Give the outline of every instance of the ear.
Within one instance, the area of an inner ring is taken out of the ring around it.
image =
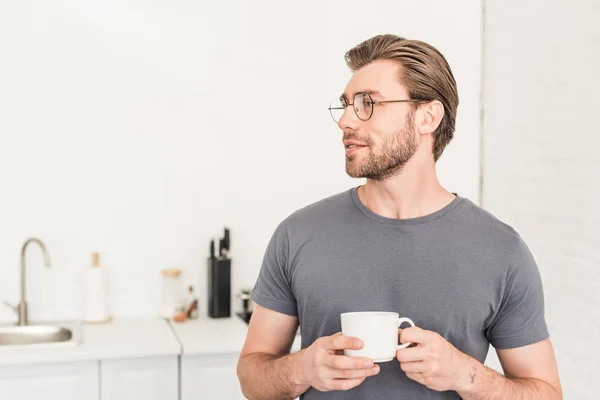
[[[444,115],[444,108],[442,103],[438,100],[433,100],[433,101],[420,105],[418,112],[419,117],[416,122],[417,124],[417,130],[419,134],[425,135],[429,134],[433,134],[438,127],[442,120]]]

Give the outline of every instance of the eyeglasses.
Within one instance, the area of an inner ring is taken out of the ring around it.
[[[368,93],[356,93],[353,99],[353,103],[349,103],[343,98],[336,98],[331,101],[329,109],[331,115],[336,124],[340,120],[347,106],[353,106],[353,109],[356,115],[360,120],[365,121],[369,120],[373,114],[375,104],[408,102],[421,102],[425,100],[414,99],[394,100],[374,101]]]

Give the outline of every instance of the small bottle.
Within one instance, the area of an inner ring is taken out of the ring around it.
[[[184,306],[180,305],[176,305],[174,313],[172,319],[175,322],[185,322],[187,318],[187,314],[184,310]]]
[[[185,303],[183,298],[184,292],[180,278],[182,271],[176,268],[166,269],[161,270],[162,277],[162,297],[160,313],[161,317],[168,319],[172,318],[176,312],[177,306]]]
[[[187,316],[190,319],[197,319],[198,317],[198,301],[194,294],[192,285],[188,285],[188,290],[189,294],[188,295]]]

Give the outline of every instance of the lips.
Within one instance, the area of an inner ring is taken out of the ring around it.
[[[344,142],[346,153],[346,155],[348,155],[356,152],[368,147],[367,145],[351,142],[346,142],[345,144]]]
[[[367,145],[363,143],[353,140],[348,140],[343,142],[346,149],[360,147],[366,147]]]

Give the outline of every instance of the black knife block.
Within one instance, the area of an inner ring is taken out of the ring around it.
[[[208,258],[208,315],[212,318],[226,318],[231,316],[231,258]]]

